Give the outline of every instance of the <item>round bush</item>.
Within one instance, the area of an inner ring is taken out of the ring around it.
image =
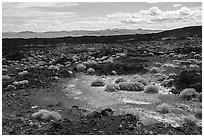
[[[193,88],[187,88],[185,89],[184,89],[180,92],[179,97],[179,98],[187,100],[193,99],[191,98],[195,97],[196,93],[196,90]]]
[[[86,70],[86,66],[82,64],[80,64],[76,66],[78,72],[84,72]]]
[[[184,116],[183,118],[182,116],[182,121],[183,125],[195,126],[194,125],[196,124],[195,119],[195,117],[191,116]]]
[[[121,82],[127,82],[127,80],[126,80],[122,77],[120,77],[116,79],[115,82],[117,84]]]
[[[147,80],[140,76],[140,75],[137,75],[133,76],[133,77],[130,82],[137,82],[142,83],[145,87],[148,83]]]
[[[199,109],[195,111],[195,118],[200,119],[202,119],[202,111],[203,110]]]
[[[159,87],[155,85],[147,85],[146,87],[145,85],[144,92],[145,93],[158,93],[159,91]]]
[[[43,109],[41,110],[40,110],[32,115],[33,118],[39,120],[48,120],[46,121],[55,120],[60,120],[61,119],[61,115],[57,112],[53,111],[50,111]]]
[[[114,83],[111,83],[107,85],[106,84],[105,91],[110,92],[116,92],[120,90],[120,89],[119,85]]]
[[[89,75],[93,75],[95,72],[96,71],[92,68],[89,68],[87,71],[87,72]]]
[[[159,105],[156,107],[157,111],[163,114],[169,113],[170,111],[170,106],[166,103],[162,103],[164,104]]]
[[[2,81],[10,80],[11,78],[11,77],[7,75],[3,75],[2,77]]]
[[[159,73],[160,72],[159,68],[155,67],[153,67],[150,69],[150,73]]]
[[[144,89],[144,85],[140,83],[136,82],[120,82],[119,84],[120,90],[131,91],[143,91]]]
[[[105,86],[105,81],[103,79],[99,78],[97,79],[95,79],[91,84],[91,86]]]
[[[199,94],[198,95],[198,99],[196,99],[200,102],[202,102],[202,93],[201,93]]]

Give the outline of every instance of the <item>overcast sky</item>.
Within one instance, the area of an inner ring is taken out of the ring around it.
[[[124,3],[115,3],[117,2],[109,3],[110,2],[104,3],[50,3],[46,2],[40,3],[25,3],[27,2],[20,3],[8,2],[10,3],[3,2],[2,7],[2,28],[3,32],[12,31],[57,31],[84,30],[90,30],[107,29],[118,28],[135,29],[139,28],[148,29],[170,29],[188,26],[198,25],[202,25],[202,2],[192,3],[144,3],[139,2],[131,3],[130,2]]]

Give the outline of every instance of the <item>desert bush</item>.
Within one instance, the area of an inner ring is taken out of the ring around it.
[[[120,89],[119,85],[114,83],[111,83],[107,85],[106,84],[105,91],[110,92],[116,92],[120,90]]]
[[[8,70],[6,69],[2,69],[2,75],[7,75],[8,74]]]
[[[2,81],[10,80],[11,78],[11,77],[7,75],[3,75],[2,77]]]
[[[202,109],[199,109],[195,111],[195,118],[200,119],[202,119]]]
[[[119,84],[120,90],[131,91],[143,91],[144,89],[144,85],[140,83],[136,82],[120,82]]]
[[[58,112],[45,110],[46,109],[41,109],[43,110],[40,110],[32,115],[32,118],[39,120],[44,120],[48,121],[53,120],[58,120],[56,121],[61,120],[61,116]]]
[[[159,62],[155,62],[154,65],[157,67],[161,67],[163,65]]]
[[[30,82],[27,80],[21,80],[23,81],[20,81],[16,82],[18,81],[13,82],[13,85],[17,86],[24,85],[28,84]]]
[[[194,98],[196,94],[196,90],[193,88],[188,88],[184,89],[180,92],[179,97],[179,98],[189,100],[193,98],[193,96]]]
[[[152,73],[159,73],[160,72],[159,68],[155,67],[153,67],[149,70],[151,74]]]
[[[196,99],[200,102],[202,102],[202,93],[201,93],[199,94],[198,95],[198,99]]]
[[[28,71],[25,71],[18,73],[19,76],[22,77],[28,74]]]
[[[91,86],[105,86],[105,81],[103,79],[99,78],[95,79],[91,84]]]
[[[148,83],[147,80],[142,77],[139,75],[134,75],[130,82],[137,82],[142,83],[145,87]]]
[[[87,71],[88,74],[93,75],[95,72],[96,71],[92,68],[89,68]]]
[[[182,119],[182,123],[183,125],[194,126],[196,124],[195,119],[195,117],[193,116],[183,116]]]
[[[173,84],[174,79],[170,78],[172,79],[163,80],[163,82],[161,84],[162,86],[167,87],[171,87]]]
[[[203,91],[202,90],[202,86],[200,86],[199,85],[199,89],[197,84],[200,83],[200,85],[203,85],[201,84],[202,82],[202,75],[199,71],[191,70],[189,71],[183,71],[179,74],[176,77],[174,82],[174,86],[175,86],[178,92],[177,94],[179,94],[183,89],[188,88],[195,88],[195,84],[197,88],[195,89],[199,92]]]
[[[169,113],[170,111],[170,106],[166,103],[162,103],[164,104],[159,105],[156,107],[157,111],[163,114]]]
[[[116,79],[115,82],[117,84],[121,82],[127,82],[127,80],[126,80],[122,77],[120,77]]]
[[[50,70],[54,70],[59,71],[60,70],[58,66],[51,65],[47,68]]]
[[[144,92],[145,93],[158,93],[159,91],[159,87],[155,85],[147,85],[146,87],[145,85]]]
[[[6,90],[16,90],[17,88],[13,85],[8,85],[6,88]]]
[[[86,66],[82,64],[78,64],[76,67],[77,71],[80,72],[84,72],[86,70]]]

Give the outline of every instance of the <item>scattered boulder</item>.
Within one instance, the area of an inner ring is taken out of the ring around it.
[[[16,90],[17,88],[13,85],[8,85],[6,88],[6,90]]]
[[[138,82],[120,82],[119,84],[120,90],[131,91],[143,91],[144,89],[144,85]]]
[[[145,85],[144,92],[145,93],[158,93],[159,91],[159,87],[155,85],[147,85],[146,87]]]

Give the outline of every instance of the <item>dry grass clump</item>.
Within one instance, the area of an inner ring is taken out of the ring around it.
[[[91,68],[90,67],[87,71],[87,72],[89,75],[93,75],[95,73],[95,69]]]
[[[144,89],[144,85],[138,82],[120,82],[119,84],[120,90],[131,91],[143,91]]]
[[[115,82],[117,84],[121,82],[127,82],[127,80],[126,80],[122,77],[120,77],[116,79]]]
[[[148,81],[144,78],[137,74],[135,75],[134,75],[132,79],[131,78],[130,82],[137,82],[142,83],[145,87],[148,83]]]
[[[191,98],[195,97],[196,93],[196,90],[193,88],[186,88],[182,90],[179,95],[179,98],[187,100],[193,99]]]
[[[84,72],[86,70],[86,66],[82,64],[78,64],[76,67],[78,72]]]
[[[194,126],[196,124],[195,117],[191,116],[183,116],[182,119],[182,123],[183,125]]]
[[[56,121],[61,120],[61,116],[58,112],[45,110],[46,109],[41,109],[43,110],[40,110],[32,115],[32,118],[39,120],[44,120],[48,121],[53,120],[58,120]]]
[[[149,71],[151,72],[149,73],[155,73],[153,74],[158,73],[160,72],[160,71],[158,67],[152,67]]]
[[[156,107],[157,111],[163,114],[169,113],[170,111],[170,105],[166,104],[168,103],[164,103],[160,105],[159,105]]]
[[[95,79],[91,84],[91,86],[105,86],[105,81],[103,79],[99,78]]]
[[[200,119],[202,119],[202,109],[199,109],[195,111],[195,118]]]
[[[159,91],[159,87],[155,85],[147,85],[146,87],[145,85],[144,92],[145,93],[158,93]]]
[[[114,83],[111,83],[107,85],[106,84],[105,91],[110,92],[116,92],[120,90],[120,89],[119,85]]]

